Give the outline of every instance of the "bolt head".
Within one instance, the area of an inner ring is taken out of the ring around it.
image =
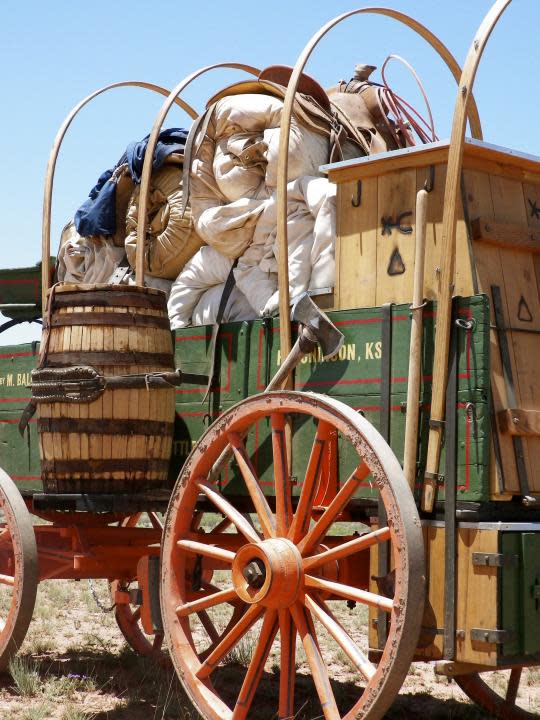
[[[243,575],[250,586],[255,589],[260,589],[263,585],[266,578],[266,572],[264,564],[258,559],[254,559],[246,565],[243,571]]]

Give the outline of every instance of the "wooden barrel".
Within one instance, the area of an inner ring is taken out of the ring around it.
[[[171,454],[175,408],[173,388],[143,388],[106,388],[98,399],[88,402],[39,402],[38,407],[38,428],[42,476],[45,491],[55,493],[132,493],[167,487],[169,462]],[[78,366],[91,366],[103,376],[125,376],[174,370],[174,356],[165,295],[161,290],[133,286],[97,285],[67,285],[55,285],[48,294],[48,311],[45,318],[40,361],[40,368],[64,368]]]

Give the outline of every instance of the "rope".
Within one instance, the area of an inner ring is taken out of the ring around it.
[[[380,89],[380,100],[385,103],[394,116],[396,124],[410,145],[416,144],[412,135],[409,130],[409,125],[424,144],[438,140],[435,130],[434,122],[430,104],[423,84],[413,66],[403,58],[393,53],[386,58],[381,69],[383,84]],[[396,60],[402,63],[412,74],[419,88],[425,102],[429,118],[429,122],[411,105],[391,89],[386,79],[385,72],[386,67],[391,60]],[[421,126],[421,123],[430,132],[431,138]]]

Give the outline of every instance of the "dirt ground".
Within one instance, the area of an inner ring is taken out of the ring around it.
[[[34,618],[18,658],[11,666],[11,672],[0,677],[0,718],[7,720],[162,720],[170,718],[189,720],[198,717],[184,694],[173,670],[137,656],[126,645],[112,613],[103,612],[97,605],[87,582],[49,581],[40,585]],[[455,683],[437,677],[427,664],[414,664],[411,669],[400,694],[386,717],[392,720],[406,720],[421,716],[438,720],[477,720],[490,717],[471,704]],[[540,713],[540,671],[527,672],[520,694],[520,704]],[[354,688],[354,673],[348,671],[342,658],[336,657],[336,662],[329,661],[328,666],[336,697]],[[279,662],[275,645],[265,669],[264,693],[273,693],[277,686]],[[223,671],[222,681],[226,686],[228,677],[238,676],[243,658],[238,652]],[[98,582],[94,589],[103,605],[110,604],[106,583]],[[298,676],[309,675],[300,651],[296,662]],[[258,706],[257,718],[264,718],[264,694]],[[308,720],[317,716],[299,713]]]

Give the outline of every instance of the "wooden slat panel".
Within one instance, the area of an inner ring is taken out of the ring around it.
[[[516,252],[512,249],[501,249],[500,253],[503,272],[508,312],[507,325],[525,330],[533,330],[540,331],[540,303],[532,253]],[[517,407],[526,410],[540,409],[540,382],[538,378],[538,357],[540,353],[540,334],[524,332],[508,332],[509,344],[513,347],[514,365],[514,379]],[[515,180],[491,176],[491,186],[495,221],[526,224],[527,216],[521,183]],[[528,482],[531,490],[540,490],[540,479],[535,471],[540,462],[540,438],[523,438],[523,445]]]
[[[444,528],[429,526],[423,526],[426,558],[426,577],[427,593],[421,632],[417,649],[414,656],[429,659],[442,659],[444,647],[444,637],[440,632],[444,627],[444,575],[445,571],[444,564]]]
[[[535,254],[540,254],[540,231],[531,230],[527,225],[520,224],[502,223],[494,222],[491,218],[481,217],[472,222],[472,228],[473,235],[476,242],[484,242],[515,251],[527,252]]]
[[[353,207],[351,200],[357,193],[357,183],[344,183],[338,187],[338,220],[336,252],[336,309],[347,309],[375,305],[376,291],[376,277],[375,272],[377,252],[376,241],[377,213],[377,178],[371,178],[362,182],[360,207]]]
[[[485,293],[491,299],[491,292],[490,288],[492,284],[504,288],[504,281],[499,248],[480,243],[475,245],[474,250],[479,287],[479,291]],[[482,216],[493,217],[493,207],[490,182],[489,176],[484,173],[466,170],[464,177],[469,215],[471,220]],[[496,332],[492,330],[490,334],[490,356],[492,371],[491,376],[494,407],[495,413],[505,409],[508,405]],[[511,438],[499,433],[499,444],[504,475],[505,488],[513,493],[519,491],[513,446]],[[496,469],[495,463],[491,464],[491,484],[494,494],[498,489],[498,484],[495,477]],[[491,322],[494,323],[493,307],[491,307]],[[505,322],[508,322],[508,314],[505,306]]]
[[[406,302],[412,300],[412,293],[414,270],[415,230],[416,178],[416,169],[401,171],[380,177],[378,181],[377,212],[377,283],[375,304],[380,305],[389,302]],[[390,218],[396,223],[401,215],[408,212],[412,213],[402,219],[402,225],[412,227],[412,234],[403,234],[393,227],[390,234],[383,234],[382,217]],[[404,267],[404,273],[396,275],[390,275],[387,268],[396,249],[400,253]]]
[[[497,662],[497,648],[495,644],[472,642],[470,633],[473,628],[497,629],[498,599],[498,571],[497,567],[481,566],[472,566],[472,552],[498,553],[498,532],[493,530],[460,529],[458,530],[456,593],[457,604],[456,613],[456,626],[458,633],[456,644],[456,661],[471,662],[494,666]]]

